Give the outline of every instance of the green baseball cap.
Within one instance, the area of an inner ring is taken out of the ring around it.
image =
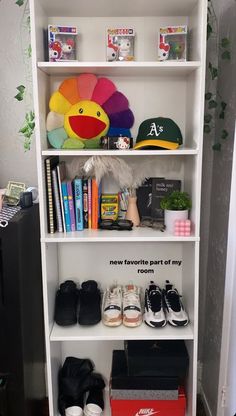
[[[158,147],[166,149],[174,150],[178,148],[183,142],[182,135],[180,130],[176,123],[171,119],[162,117],[158,117],[145,120],[140,124],[138,134],[134,148],[135,149],[139,149],[147,147]]]

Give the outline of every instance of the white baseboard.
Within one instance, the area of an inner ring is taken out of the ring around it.
[[[200,388],[200,394],[204,407],[205,411],[207,416],[212,416],[212,413],[209,405],[205,394],[203,389],[201,385]]]

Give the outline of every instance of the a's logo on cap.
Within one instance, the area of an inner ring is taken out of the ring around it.
[[[155,135],[157,137],[162,133],[164,129],[163,126],[156,125],[153,121],[153,123],[151,123],[150,128],[150,132],[146,135],[149,136],[153,136]]]

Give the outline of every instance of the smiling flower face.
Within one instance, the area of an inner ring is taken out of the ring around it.
[[[61,83],[57,91],[53,93],[50,99],[49,104],[50,111],[46,121],[48,139],[52,147],[59,148],[99,148],[100,138],[106,134],[117,135],[127,135],[134,122],[134,118],[127,99],[121,92],[117,91],[114,83],[110,80],[104,77],[98,78],[92,74],[82,74],[77,77],[66,79]]]
[[[96,139],[106,134],[109,128],[109,119],[107,115],[100,105],[92,101],[87,100],[83,100],[76,104],[71,107],[69,111],[65,114],[64,121],[64,127],[69,137],[77,139],[84,140]]]

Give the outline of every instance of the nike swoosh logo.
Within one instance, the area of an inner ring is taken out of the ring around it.
[[[144,413],[146,414],[140,413],[142,414],[138,413],[141,411],[139,411],[134,415],[137,416],[151,416],[155,414],[160,413],[159,411]]]

